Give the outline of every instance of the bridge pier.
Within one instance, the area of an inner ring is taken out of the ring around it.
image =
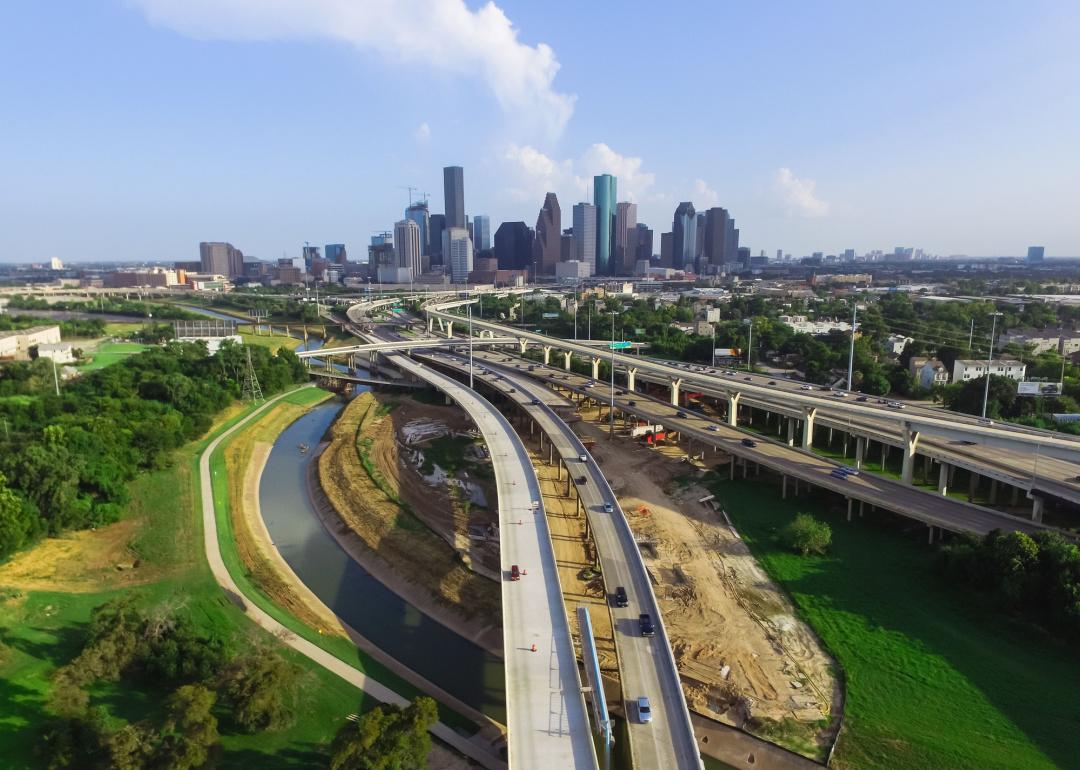
[[[445,325],[445,332],[448,339],[453,337],[453,321],[447,321]]]
[[[738,404],[742,394],[737,392],[735,393],[729,394],[727,401],[727,424],[731,426],[737,426],[737,416]]]
[[[551,345],[546,345],[542,347],[543,353],[543,362],[546,367],[550,364],[550,356],[552,349]]]
[[[795,418],[789,417],[786,418],[787,422],[787,433],[786,442],[789,447],[794,447]]]
[[[1044,499],[1043,497],[1038,495],[1029,493],[1029,495],[1033,501],[1033,505],[1031,517],[1032,521],[1041,523],[1043,521]]]
[[[968,502],[973,502],[978,491],[980,476],[976,473],[972,471],[969,474]]]
[[[528,344],[527,339],[523,338],[519,338],[518,341],[521,356],[524,356],[527,350]]]
[[[989,505],[995,505],[997,502],[998,482],[997,479],[991,479],[989,495]]]
[[[670,403],[674,406],[679,406],[680,400],[680,390],[682,382],[682,378],[678,378],[670,380]]]
[[[813,440],[814,424],[816,416],[817,408],[804,408],[804,416],[802,436],[802,448],[808,449],[812,448]]]
[[[864,459],[866,444],[866,439],[861,436],[856,436],[856,445],[855,462],[854,467],[857,469],[861,469]]]
[[[935,538],[935,529],[934,525],[929,525],[928,530],[928,544],[933,545]]]
[[[433,331],[434,321],[434,317],[430,316],[427,319],[427,330],[429,333]]]
[[[904,451],[901,478],[902,483],[910,485],[913,484],[915,454],[920,435],[918,431],[912,430],[910,422],[904,422],[902,429],[902,433],[904,441]]]
[[[787,494],[787,476],[782,474],[782,499],[786,500]]]
[[[571,359],[572,355],[570,351],[563,351],[564,361],[564,369],[568,372],[571,368]]]
[[[638,371],[636,367],[628,367],[626,371],[627,385],[627,391],[633,391],[636,389],[636,375]]]
[[[938,485],[937,490],[940,495],[947,495],[949,483],[950,483],[950,468],[949,464],[943,462],[940,464]]]
[[[846,518],[848,522],[852,522],[853,510],[853,502],[854,502],[852,498],[847,498],[847,514]]]
[[[599,366],[601,359],[596,357],[592,357],[591,360],[592,376],[591,374],[593,380],[599,380]]]

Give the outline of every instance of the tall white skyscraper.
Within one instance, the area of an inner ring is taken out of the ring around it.
[[[589,274],[594,275],[596,271],[596,207],[591,204],[583,202],[576,204],[573,208],[573,222],[574,258],[589,265]]]
[[[449,227],[444,231],[443,240],[443,251],[445,262],[449,267],[451,282],[457,284],[467,283],[469,274],[473,268],[473,244],[467,230],[463,227]]]
[[[404,219],[395,223],[394,234],[394,244],[399,268],[406,268],[410,270],[413,277],[419,276],[422,269],[421,256],[422,252],[420,240],[420,229],[417,223],[411,219]]]

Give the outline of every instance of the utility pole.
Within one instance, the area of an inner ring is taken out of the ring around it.
[[[611,311],[611,339],[610,388],[609,423],[609,439],[614,440],[614,397],[615,391],[614,384],[615,362],[615,349],[614,322],[617,311]]]
[[[981,417],[986,419],[989,388],[991,375],[990,371],[992,364],[992,360],[994,343],[994,339],[996,331],[996,318],[1003,314],[999,312],[991,313],[993,319],[987,365],[985,389],[984,390],[984,398]]]
[[[468,311],[469,335],[469,385],[470,389],[473,389],[473,337],[471,302],[467,306]]]
[[[974,325],[974,318],[972,317],[970,321],[970,325],[968,349],[968,354],[971,355],[973,339]]]
[[[744,320],[744,323],[748,324],[749,328],[749,335],[747,349],[747,371],[750,371],[752,366],[751,360],[753,321],[753,317]]]
[[[853,311],[851,335],[849,355],[849,365],[847,383],[847,389],[850,393],[852,389],[853,373],[853,366],[854,348],[857,314],[857,301],[853,301]]]
[[[712,326],[712,337],[711,360],[711,365],[714,369],[716,365],[715,359],[716,343],[716,334],[715,323]]]

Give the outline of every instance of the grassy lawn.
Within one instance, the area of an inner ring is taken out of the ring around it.
[[[839,768],[906,770],[941,768],[1030,768],[1075,767],[1080,751],[1077,692],[1080,687],[1080,661],[1066,649],[1032,627],[1009,620],[977,598],[945,586],[934,568],[934,550],[925,544],[925,528],[890,516],[871,516],[847,524],[837,503],[830,511],[828,494],[782,501],[775,483],[713,480],[710,485],[764,568],[790,592],[802,616],[814,628],[843,667],[847,683],[846,719],[832,766]],[[832,524],[833,544],[827,557],[800,557],[781,548],[776,534],[798,511],[811,513]]]
[[[89,363],[78,365],[78,369],[83,372],[94,371],[114,364],[128,357],[149,349],[150,346],[138,343],[124,342],[104,342],[91,354]]]
[[[301,344],[302,340],[292,337],[288,337],[280,335],[255,334],[249,331],[238,331],[243,343],[248,345],[266,347],[276,353],[278,349],[285,347],[286,349],[293,350]]]
[[[179,450],[173,467],[140,476],[131,486],[132,502],[128,515],[143,522],[130,547],[139,558],[146,582],[138,587],[118,589],[106,578],[98,590],[76,593],[6,588],[0,571],[0,729],[0,765],[7,770],[39,767],[33,751],[41,725],[48,716],[45,705],[53,672],[72,658],[81,646],[83,628],[94,608],[120,593],[133,591],[147,607],[172,602],[204,630],[242,646],[252,634],[266,638],[226,597],[208,570],[203,553],[201,518],[196,513],[198,455],[209,441],[210,437]],[[233,731],[224,708],[219,708],[222,752],[215,766],[222,768],[322,768],[327,764],[323,748],[346,716],[373,705],[358,689],[290,650],[281,647],[283,654],[303,668],[305,679],[297,705],[295,725],[282,732],[248,735]],[[105,706],[115,718],[139,719],[155,712],[164,696],[159,687],[136,680],[100,684],[92,692],[92,703]],[[347,640],[314,639],[342,658],[393,686],[400,684],[377,665],[362,659]],[[237,406],[222,416],[212,435],[235,423],[251,410]],[[310,387],[287,396],[292,403],[309,404],[322,399],[323,393]],[[275,611],[281,621],[308,637],[297,623]],[[226,551],[226,561],[236,571],[235,552]],[[241,573],[236,575],[238,582],[248,588]]]
[[[145,323],[137,322],[106,322],[105,327],[105,333],[111,336],[124,337],[132,333],[136,332],[145,327]]]

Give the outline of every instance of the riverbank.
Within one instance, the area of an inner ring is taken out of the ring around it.
[[[468,570],[454,550],[408,511],[394,491],[379,487],[385,480],[373,466],[366,466],[359,452],[381,408],[372,394],[365,392],[348,404],[330,430],[329,440],[319,453],[316,483],[311,484],[313,502],[325,526],[350,556],[393,592],[435,620],[496,656],[501,656],[500,599],[498,585]]]

